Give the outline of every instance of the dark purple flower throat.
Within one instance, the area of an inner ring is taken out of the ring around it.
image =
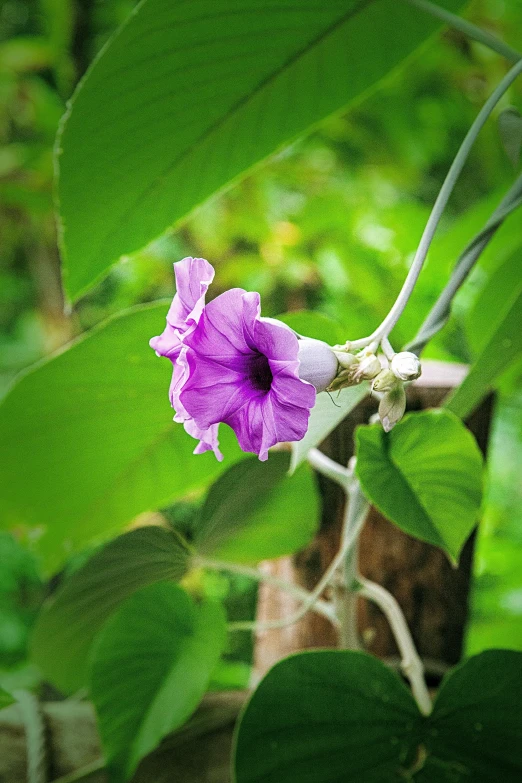
[[[257,391],[267,392],[270,391],[273,377],[267,357],[263,353],[256,352],[249,358],[248,367],[248,378],[253,388]]]

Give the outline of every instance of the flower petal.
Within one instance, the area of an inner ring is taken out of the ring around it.
[[[297,407],[293,405],[287,405],[279,401],[274,393],[270,392],[262,398],[251,399],[242,407],[228,417],[225,421],[235,432],[242,450],[257,453],[261,461],[265,461],[268,456],[268,449],[280,442],[301,440],[307,432],[310,409],[306,407]],[[315,390],[311,386],[313,394],[315,400]]]
[[[193,453],[197,455],[212,450],[219,462],[223,461],[223,456],[219,448],[218,431],[218,423],[204,430],[199,428],[196,424],[193,419],[190,418],[183,422],[185,431],[195,439],[199,439],[199,443],[195,448]]]
[[[188,375],[188,364],[183,358],[187,351],[187,347],[182,347],[180,355],[174,365],[172,379],[170,389],[170,398],[172,406],[175,411],[174,421],[183,424],[186,432],[194,438],[200,441],[194,450],[194,454],[200,454],[212,449],[218,461],[223,461],[223,456],[219,449],[218,432],[218,423],[208,427],[199,427],[184,407],[180,399],[180,391]]]
[[[214,277],[214,269],[205,259],[188,257],[174,264],[174,269],[176,281],[176,293],[167,316],[167,321],[175,328],[183,329],[187,323],[198,322],[202,312],[206,293]]]
[[[240,446],[243,451],[257,453],[261,461],[265,461],[268,456],[268,449],[279,441],[274,418],[271,414],[270,404],[265,405],[270,395],[266,395],[264,399],[250,400],[244,405],[228,417],[226,422],[235,432]]]
[[[285,405],[297,408],[305,408],[309,410],[314,406],[316,398],[316,391],[313,385],[300,379],[296,373],[284,372],[274,376],[271,391],[272,396],[276,399],[278,404]]]
[[[280,325],[272,320],[268,321],[261,319],[255,321],[254,334],[254,341],[257,350],[263,354],[270,360],[277,360],[286,362],[297,360],[299,348],[299,342],[297,337],[287,326],[282,323]]]
[[[205,428],[219,422],[225,422],[229,415],[244,405],[251,398],[252,393],[245,381],[245,373],[228,367],[207,357],[196,354],[189,346],[185,346],[179,361],[185,365],[185,381],[179,394],[179,400],[184,408],[200,427]]]
[[[254,292],[248,293],[242,289],[236,288],[228,291],[215,298],[205,307],[197,328],[184,341],[201,356],[210,357],[217,361],[224,362],[230,359],[237,360],[238,355],[251,355],[254,350],[254,325],[260,309],[260,295]]]
[[[205,259],[188,257],[174,264],[174,270],[176,281],[176,292],[167,315],[167,324],[162,334],[151,339],[149,345],[161,356],[165,356],[174,362],[179,354],[183,337],[198,323],[205,304],[205,296],[214,276],[214,269]]]

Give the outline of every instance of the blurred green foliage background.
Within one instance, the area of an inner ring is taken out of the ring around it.
[[[332,117],[310,136],[291,146],[231,189],[202,206],[177,233],[170,232],[139,253],[125,259],[71,311],[63,304],[53,208],[53,141],[66,102],[91,60],[134,5],[128,0],[2,0],[0,14],[0,395],[17,373],[117,311],[137,303],[173,296],[172,263],[187,255],[207,257],[217,268],[213,295],[236,285],[261,292],[265,316],[307,308],[329,316],[338,322],[340,335],[358,337],[371,331],[387,311],[402,282],[432,204],[456,150],[483,101],[506,70],[502,59],[451,30],[444,33],[442,43],[429,41],[416,56],[350,112]],[[472,621],[468,637],[469,653],[494,645],[522,649],[522,524],[520,472],[522,453],[522,394],[517,389],[520,363],[500,383],[491,440],[487,497],[476,558]],[[397,347],[411,338],[446,279],[450,268],[468,240],[479,229],[514,178],[514,167],[502,147],[496,123],[491,120],[481,135],[453,197],[421,280],[393,337]],[[45,591],[35,560],[16,540],[4,534],[0,539],[0,668],[7,670],[24,664],[28,632]],[[451,361],[469,361],[473,356],[485,312],[481,296],[502,266],[521,276],[512,254],[520,243],[521,217],[516,212],[501,229],[456,302],[453,319],[426,355]],[[481,0],[472,5],[471,18],[518,48],[522,47],[522,5],[519,1]],[[247,585],[216,578],[207,590],[229,597],[239,616],[252,611],[252,594]],[[522,105],[520,79],[502,105]],[[173,510],[176,524],[187,524],[190,513]],[[248,657],[244,650],[234,652],[237,661]]]

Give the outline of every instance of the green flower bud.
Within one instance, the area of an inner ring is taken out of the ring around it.
[[[400,383],[394,373],[388,368],[382,370],[374,379],[372,385],[372,391],[383,392],[389,391]]]
[[[327,388],[327,391],[334,392],[350,386],[356,385],[357,381],[354,378],[354,372],[350,369],[341,370]]]
[[[389,432],[403,416],[406,408],[406,396],[404,388],[402,384],[397,384],[394,388],[384,394],[380,402],[378,412],[385,432]]]

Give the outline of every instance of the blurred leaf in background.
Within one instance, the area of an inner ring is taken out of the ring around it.
[[[44,586],[34,556],[10,534],[0,532],[0,670],[8,669],[26,661],[29,633],[36,618],[44,596]]]

